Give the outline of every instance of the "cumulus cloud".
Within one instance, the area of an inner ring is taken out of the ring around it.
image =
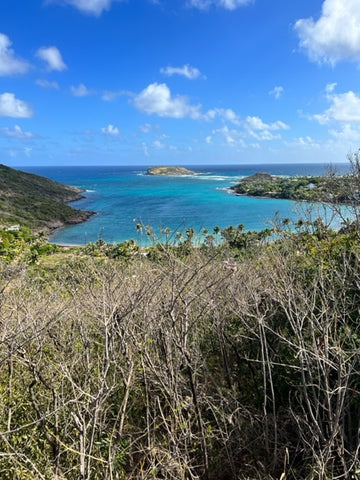
[[[356,62],[360,61],[360,4],[359,0],[325,0],[322,7],[322,12],[320,17],[316,22],[313,18],[299,19],[295,24],[295,28],[300,40],[300,46],[306,50],[308,55],[311,60],[319,62],[326,62],[333,65],[341,60],[348,59]]]
[[[45,62],[49,71],[62,71],[68,68],[67,67],[62,58],[62,55],[57,47],[52,46],[50,47],[42,47],[37,51],[36,56]]]
[[[239,117],[232,109],[228,108],[227,109],[221,108],[215,108],[207,111],[207,113],[203,117],[207,120],[213,120],[217,117],[218,117],[225,121],[229,121],[234,124],[239,125],[240,125],[240,119]]]
[[[234,10],[239,7],[250,4],[254,0],[190,0],[189,4],[193,7],[204,10],[212,6],[220,7],[224,8],[228,10]]]
[[[281,86],[275,86],[269,93],[269,95],[274,96],[277,101],[280,98],[284,91],[284,88]]]
[[[321,124],[327,124],[333,121],[347,123],[360,122],[360,98],[351,90],[347,92],[339,94],[333,93],[333,88],[329,91],[327,86],[327,95],[326,95],[328,102],[332,105],[323,113],[314,115],[314,118]]]
[[[269,124],[265,123],[262,119],[256,116],[248,116],[245,123],[245,127],[249,135],[254,138],[258,140],[273,140],[281,138],[280,134],[276,134],[272,133],[273,131],[286,130],[290,129],[288,125],[281,121],[277,121]]]
[[[43,79],[37,79],[35,83],[39,86],[43,88],[54,89],[58,90],[59,88],[59,84],[55,81],[50,81]]]
[[[235,129],[228,129],[230,128],[226,125],[218,129],[214,129],[212,132],[212,135],[222,137],[225,141],[227,145],[232,147],[237,146],[244,146],[245,144],[244,140],[241,138],[244,136],[242,132]],[[206,139],[207,144],[212,142],[212,138],[213,137],[209,136]]]
[[[105,134],[113,136],[117,136],[121,135],[120,131],[118,128],[111,124],[110,124],[106,127],[101,128],[101,132],[104,134]]]
[[[48,3],[56,3],[64,5],[68,5],[73,7],[84,13],[97,16],[101,15],[104,11],[108,11],[111,7],[113,2],[119,0],[48,0],[47,4]]]
[[[245,143],[244,139],[252,138],[258,141],[268,141],[280,139],[281,135],[279,133],[273,134],[274,131],[286,130],[290,127],[281,121],[277,121],[269,124],[265,123],[260,117],[252,116],[248,116],[241,124],[241,128],[235,129],[231,129],[226,125],[218,129],[212,130],[212,135],[221,136],[229,146],[237,146],[244,147]],[[206,139],[206,143],[211,143],[213,138],[209,135]],[[246,145],[258,148],[258,144]]]
[[[151,115],[157,115],[161,117],[176,118],[182,118],[189,117],[195,119],[199,119],[201,116],[201,105],[191,105],[187,97],[183,96],[172,96],[170,89],[166,84],[153,83],[148,86],[144,90],[134,97],[133,102],[137,109]]]
[[[344,124],[338,129],[333,129],[329,130],[330,135],[338,141],[346,143],[351,143],[355,145],[359,145],[360,141],[360,126],[356,125],[356,126],[348,124]]]
[[[306,149],[309,148],[319,148],[320,144],[313,139],[312,137],[308,136],[303,136],[305,137],[300,137],[296,138],[289,142],[284,142],[287,146],[291,147],[302,148]]]
[[[289,129],[289,126],[285,124],[285,123],[281,121],[277,121],[269,124],[265,123],[260,117],[254,116],[248,116],[246,119],[246,123],[251,129],[258,130],[285,130]]]
[[[34,134],[30,132],[23,131],[21,127],[17,125],[15,125],[13,129],[11,129],[7,127],[5,127],[1,129],[1,133],[6,137],[10,138],[23,139],[29,139],[34,138]]]
[[[21,59],[16,57],[14,51],[10,48],[12,43],[7,35],[0,33],[0,76],[5,76],[24,73],[29,70],[30,66],[27,62]]]
[[[160,68],[160,72],[168,76],[179,75],[184,76],[189,79],[195,79],[201,76],[200,70],[187,64],[181,67],[175,67],[169,66],[165,68]]]
[[[79,97],[83,97],[91,95],[95,93],[95,91],[93,90],[88,89],[84,84],[80,84],[77,86],[71,86],[70,88],[72,95]]]
[[[13,93],[7,93],[0,94],[0,117],[24,118],[28,118],[33,116],[33,112],[27,103],[21,100],[17,99]]]

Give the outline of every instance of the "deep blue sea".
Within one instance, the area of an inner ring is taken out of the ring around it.
[[[94,242],[101,238],[108,242],[121,242],[132,238],[145,245],[146,240],[136,228],[136,224],[150,225],[160,238],[161,230],[168,227],[174,232],[184,231],[190,227],[199,232],[203,227],[211,231],[215,225],[223,228],[230,225],[244,224],[246,229],[261,229],[270,226],[276,212],[281,217],[297,218],[297,203],[285,200],[240,197],[230,194],[227,188],[235,184],[242,177],[259,172],[290,176],[298,175],[325,174],[328,168],[322,164],[267,164],[265,165],[230,165],[188,166],[198,175],[162,177],[145,175],[147,167],[135,166],[103,166],[21,167],[22,170],[45,176],[65,184],[76,186],[86,190],[85,198],[72,204],[76,208],[94,211],[98,213],[85,223],[67,227],[60,229],[53,234],[50,240],[58,243],[79,245]],[[350,165],[343,163],[331,166],[339,173],[346,173]]]

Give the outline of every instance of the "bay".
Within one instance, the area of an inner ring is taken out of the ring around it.
[[[223,228],[241,223],[249,230],[259,230],[270,226],[275,214],[282,218],[296,219],[298,215],[296,202],[285,200],[243,197],[230,194],[227,189],[245,176],[260,172],[266,172],[276,175],[294,176],[299,175],[324,175],[329,167],[322,164],[257,164],[255,165],[213,165],[187,166],[192,170],[196,171],[198,175],[182,176],[152,176],[146,175],[147,166],[31,166],[21,167],[22,170],[51,178],[62,183],[79,187],[86,190],[85,198],[71,204],[76,208],[95,211],[97,213],[85,223],[64,227],[54,232],[49,241],[63,244],[80,245],[96,241],[101,238],[107,242],[120,242],[131,239],[143,244],[147,243],[146,237],[136,229],[136,224],[150,225],[158,237],[162,238],[162,230],[169,227],[174,234],[192,227],[197,233],[205,228],[211,231],[215,225]],[[347,173],[350,164],[340,163],[331,167],[340,173]]]

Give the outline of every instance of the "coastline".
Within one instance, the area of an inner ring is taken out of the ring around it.
[[[58,225],[58,229],[53,231],[50,238],[52,243],[82,245],[88,242],[96,242],[100,236],[107,242],[121,242],[134,238],[139,241],[141,235],[137,233],[135,219],[145,225],[152,225],[156,233],[160,227],[169,227],[173,232],[182,231],[189,227],[193,228],[197,231],[204,227],[210,231],[216,224],[223,228],[229,225],[236,225],[241,222],[250,230],[260,230],[268,225],[277,210],[282,217],[297,217],[293,211],[296,202],[291,200],[276,202],[277,198],[246,197],[238,198],[234,191],[224,189],[230,187],[240,179],[259,169],[264,170],[264,166],[237,166],[210,168],[206,164],[198,175],[186,176],[156,177],[146,176],[143,168],[140,176],[139,169],[131,166],[125,167],[68,168],[59,170],[56,180],[69,185],[76,185],[85,189],[84,195],[86,199],[73,206],[96,211],[96,216],[89,217],[89,222],[76,225]],[[268,170],[271,174],[291,176],[300,175],[320,175],[321,171],[319,166],[304,166],[300,171],[290,163],[286,168],[282,165]],[[52,170],[41,169],[40,173],[54,175]],[[88,217],[81,217],[80,221],[86,221]],[[97,193],[86,193],[86,189]],[[205,170],[212,175],[204,175]]]
[[[69,226],[84,223],[97,214],[97,212],[89,210],[83,210],[72,207],[74,215],[66,220],[62,220],[58,219],[54,220],[49,220],[44,227],[39,228],[34,230],[36,232],[44,231],[48,236],[52,235],[56,231],[67,226]],[[74,189],[74,195],[64,201],[64,205],[84,199],[86,197],[81,194],[88,190],[77,188],[79,187],[69,186]]]

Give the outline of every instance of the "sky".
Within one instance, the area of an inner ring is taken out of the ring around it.
[[[171,165],[278,163],[343,163],[360,148],[360,0],[0,0],[0,162],[10,166],[57,165]]]

